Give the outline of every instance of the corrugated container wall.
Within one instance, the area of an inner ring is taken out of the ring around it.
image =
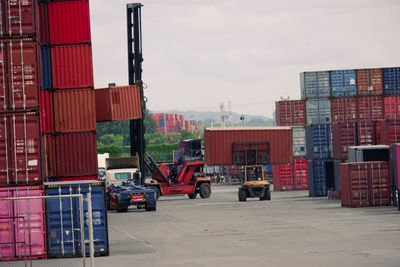
[[[308,100],[307,99],[306,104],[307,124],[314,124],[331,123],[331,104],[329,99],[315,99],[313,100]]]
[[[1,117],[0,128],[3,135],[0,139],[0,147],[2,156],[0,165],[3,167],[0,175],[0,185],[4,186],[19,185],[42,184],[41,163],[40,128],[39,116],[32,114],[3,114]]]
[[[319,197],[327,195],[327,190],[334,188],[334,169],[332,160],[308,160],[308,181],[309,197]]]
[[[129,86],[123,86],[100,89],[95,89],[96,107],[96,119],[98,122],[109,121],[130,120],[137,119],[142,117],[141,109],[140,92],[139,86],[134,85]]]
[[[306,109],[304,100],[289,100],[285,101],[276,101],[276,124],[279,126],[302,126],[306,124]]]
[[[293,161],[293,169],[294,189],[297,190],[307,190],[308,188],[308,164],[306,159],[304,158],[294,158]]]
[[[53,94],[54,107],[55,131],[60,133],[73,132],[77,132],[96,131],[96,125],[95,92],[91,89],[72,89],[70,90],[62,90],[54,91]]]
[[[357,70],[357,81],[358,95],[382,95],[383,93],[383,84],[382,69],[360,69],[362,70]]]
[[[310,125],[306,126],[306,145],[307,159],[332,158],[332,143],[331,124],[317,124],[315,125]]]
[[[375,126],[373,122],[358,122],[358,145],[375,145],[376,143],[376,135]]]
[[[358,108],[359,120],[362,121],[372,121],[379,120],[384,118],[384,110],[383,97],[381,96],[367,96],[363,97],[359,97],[358,100]]]
[[[270,149],[269,154],[269,164],[281,164],[290,163],[292,159],[292,129],[288,127],[249,127],[245,128],[205,128],[204,133],[205,161],[207,165],[232,165],[232,144],[235,142],[269,142]]]
[[[65,1],[61,2],[53,2],[48,4],[49,20],[50,43],[55,45],[66,44],[76,44],[89,43],[91,42],[90,29],[89,1]]]
[[[400,96],[387,96],[385,97],[384,98],[384,118],[387,119],[396,119],[400,118]]]
[[[279,190],[282,191],[288,191],[293,190],[293,174],[292,165],[290,164],[286,164],[282,165],[275,165],[274,164],[273,169],[274,192]]]
[[[38,7],[38,13],[40,29],[39,30],[40,40],[39,40],[41,45],[48,45],[49,43],[49,27],[48,20],[49,22],[48,6],[47,2],[43,2],[39,0]]]
[[[358,121],[358,117],[357,98],[355,97],[339,97],[341,98],[336,98],[331,100],[332,120],[332,122],[356,122]]]
[[[97,174],[97,147],[96,134],[92,132],[88,132],[84,133],[69,133],[57,135],[48,135],[44,137],[45,142],[44,146],[46,158],[45,170],[48,177],[61,177],[92,176]]]
[[[296,126],[298,127],[292,127],[293,131],[293,156],[296,157],[305,157],[306,155],[306,140],[305,127],[301,126]]]
[[[315,98],[330,97],[331,95],[330,73],[326,71],[324,72],[305,72],[300,74],[301,91],[301,95],[302,99]]]
[[[92,53],[91,45],[69,45],[67,46],[57,46],[51,47],[52,74],[53,86],[56,89],[87,88],[93,86],[93,76]]]
[[[41,132],[45,134],[54,132],[54,119],[53,98],[53,92],[49,90],[41,90],[40,93],[40,114]]]
[[[331,93],[333,97],[355,96],[357,95],[357,87],[356,82],[357,78],[355,70],[338,70],[334,71],[331,71],[331,81],[332,93]]]
[[[332,137],[333,157],[336,159],[346,160],[348,156],[348,146],[356,146],[358,142],[357,141],[357,123],[353,122],[349,123],[332,123]]]
[[[400,142],[400,121],[398,120],[381,120],[377,122],[376,121],[376,126],[377,144],[391,145],[391,144]]]
[[[0,200],[0,224],[2,228],[0,235],[1,245],[0,243],[1,261],[8,260],[24,260],[26,255],[28,260],[30,256],[34,259],[42,258],[46,258],[46,236],[44,214],[44,204],[42,199],[21,199],[17,200]],[[25,197],[39,197],[43,195],[43,190],[41,186],[32,186],[30,187],[4,187],[0,188],[0,198]]]
[[[384,94],[387,95],[391,95],[400,94],[400,67],[395,67],[397,68],[384,68],[383,71],[383,76]]]
[[[21,1],[9,0],[1,0],[2,9],[2,13],[1,20],[2,20],[1,27],[2,37],[11,37],[15,38],[30,37],[30,38],[34,37],[36,38],[40,32],[38,32],[39,24],[39,16],[35,16],[37,9],[37,1],[33,0],[26,0],[21,3]]]
[[[48,257],[69,257],[82,255],[80,224],[80,218],[79,209],[73,207],[79,207],[79,198],[65,198],[60,201],[59,199],[46,199],[47,236],[48,244]],[[51,196],[77,194],[82,194],[84,199],[87,199],[89,191],[91,193],[93,220],[93,224],[94,248],[96,256],[109,254],[108,228],[106,207],[105,202],[105,191],[104,184],[97,181],[79,181],[75,182],[67,182],[45,183],[45,196]],[[84,201],[84,216],[85,240],[89,240],[88,221],[88,204]],[[89,246],[86,246],[86,254],[89,255]],[[65,234],[67,231],[69,234]]]
[[[45,90],[52,88],[52,83],[51,64],[51,59],[50,48],[47,46],[42,46],[40,47],[41,55],[41,63],[42,83],[42,89]]]

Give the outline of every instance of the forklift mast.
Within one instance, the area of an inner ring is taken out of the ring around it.
[[[142,71],[142,63],[143,59],[142,54],[142,40],[141,17],[141,10],[142,4],[138,3],[127,4],[127,29],[128,65],[129,85],[138,85],[140,89],[140,99],[142,115],[142,118],[130,121],[130,132],[131,156],[138,156],[141,174],[141,179],[140,183],[143,185],[146,171],[144,161],[145,147],[144,132],[145,134],[144,121],[144,115],[146,108],[145,99],[143,90]]]

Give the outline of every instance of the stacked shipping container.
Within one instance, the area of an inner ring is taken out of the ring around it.
[[[164,133],[164,134],[176,131],[183,130],[194,131],[202,129],[200,128],[202,127],[198,126],[196,121],[194,120],[186,120],[184,119],[184,115],[172,114],[158,113],[154,113],[156,114],[151,114],[153,115],[153,119],[156,121],[157,125],[157,131]]]

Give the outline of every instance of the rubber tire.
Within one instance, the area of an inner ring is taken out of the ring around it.
[[[265,196],[266,201],[267,200],[271,200],[271,192],[269,187],[267,190],[266,188]]]
[[[189,199],[196,199],[197,197],[197,192],[192,193],[194,194],[188,194]]]
[[[199,187],[199,191],[200,197],[204,199],[205,198],[209,198],[211,194],[211,188],[209,184],[207,183],[202,183]]]
[[[160,189],[159,188],[155,186],[151,186],[151,190],[152,188],[156,193],[156,202],[158,200],[161,194]]]
[[[145,210],[148,211],[155,211],[156,209],[156,201],[154,200],[148,200],[145,205]]]
[[[247,200],[247,196],[246,191],[241,188],[239,188],[238,192],[238,196],[239,202],[243,202]]]

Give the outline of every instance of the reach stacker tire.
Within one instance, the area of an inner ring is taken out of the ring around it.
[[[197,193],[195,192],[192,194],[188,194],[188,197],[191,199],[195,199],[197,197]]]
[[[205,198],[209,198],[211,194],[211,188],[209,184],[207,183],[202,183],[199,188],[199,191],[200,197],[204,199]]]

